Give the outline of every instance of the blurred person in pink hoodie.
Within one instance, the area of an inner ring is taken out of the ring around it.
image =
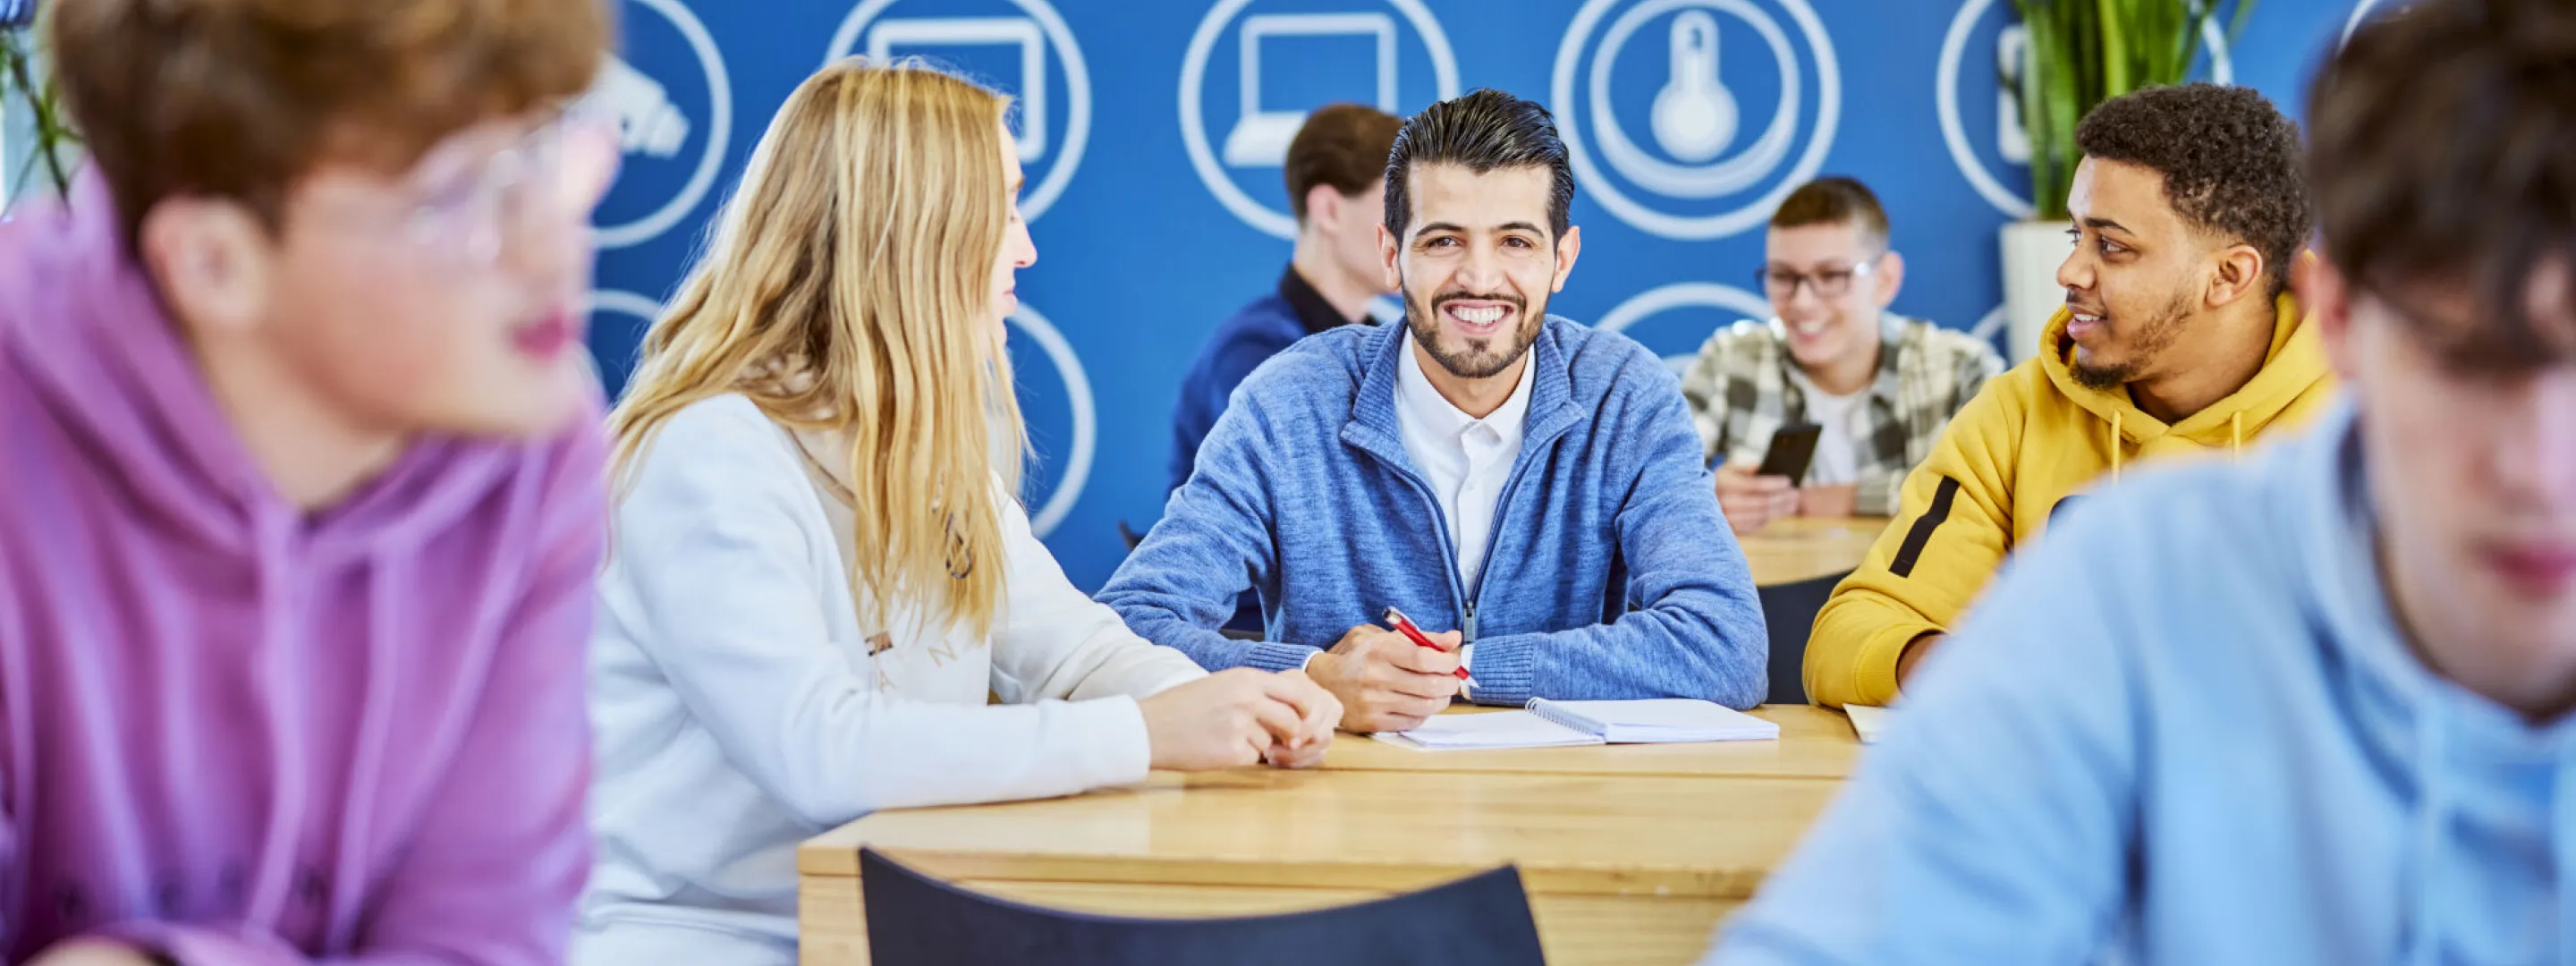
[[[0,962],[514,964],[560,961],[588,863],[583,659],[604,522],[598,399],[581,354],[590,211],[614,173],[614,134],[566,105],[588,85],[608,36],[600,0],[70,0],[49,11],[53,59],[91,157],[70,197],[0,230],[0,797]]]

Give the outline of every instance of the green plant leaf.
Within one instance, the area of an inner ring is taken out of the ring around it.
[[[19,99],[31,108],[35,140],[25,164],[13,177],[10,195],[20,194],[35,171],[43,170],[55,191],[68,194],[72,176],[62,156],[80,141],[62,106],[59,85],[51,72],[38,69],[33,30],[0,30],[0,100]]]
[[[2202,31],[2233,6],[2228,33],[2231,45],[2240,34],[2258,0],[2012,0],[2032,45],[2018,94],[2026,130],[2032,141],[2031,184],[2038,217],[2064,219],[2064,194],[2081,159],[2072,141],[2082,117],[2103,101],[2147,86],[2176,84],[2185,80],[2203,51]]]

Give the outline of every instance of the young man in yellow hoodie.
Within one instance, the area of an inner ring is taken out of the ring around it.
[[[1908,476],[1898,514],[1858,570],[1840,584],[1818,616],[1803,666],[1807,692],[1819,705],[1887,704],[1915,663],[1935,648],[2011,551],[2038,536],[2053,515],[2081,502],[2083,490],[2115,480],[2126,463],[2203,453],[2232,455],[2270,430],[2301,424],[2327,403],[2332,381],[2315,332],[2286,288],[2312,219],[2296,126],[2252,89],[2197,84],[2144,90],[2103,103],[2076,131],[2083,160],[2068,191],[2074,249],[2057,273],[2068,299],[2046,327],[2040,354],[1989,383],[1952,422],[1931,456]]]

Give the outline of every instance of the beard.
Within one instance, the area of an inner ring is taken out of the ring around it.
[[[1405,296],[1406,324],[1414,340],[1445,370],[1461,379],[1483,379],[1501,374],[1526,353],[1545,323],[1544,298],[1535,311],[1521,297],[1497,293],[1448,293],[1434,297],[1426,306],[1408,291]],[[1463,338],[1456,346],[1444,341],[1438,312],[1442,306],[1457,299],[1499,302],[1511,305],[1518,323],[1513,331],[1486,338]]]
[[[2127,357],[2124,361],[2111,365],[2093,365],[2083,361],[2084,353],[2080,345],[2069,366],[2070,374],[2079,386],[2098,391],[2119,388],[2137,380],[2149,366],[2178,340],[2190,309],[2191,293],[2179,290],[2156,312],[2145,318],[2130,335]],[[2119,334],[2116,327],[2125,324],[2115,320],[2114,334]]]

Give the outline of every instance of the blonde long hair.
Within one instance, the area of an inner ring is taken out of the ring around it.
[[[609,417],[619,478],[629,475],[659,426],[690,404],[729,392],[744,393],[772,420],[794,430],[837,434],[848,443],[847,485],[855,523],[851,584],[859,600],[887,608],[905,600],[926,602],[925,615],[963,623],[980,639],[989,633],[1004,593],[1000,510],[1018,481],[1025,438],[991,304],[991,282],[1010,218],[1001,156],[1006,99],[992,91],[915,63],[873,64],[854,59],[828,66],[798,86],[764,135],[714,237],[665,315],[651,327],[631,388]]]

